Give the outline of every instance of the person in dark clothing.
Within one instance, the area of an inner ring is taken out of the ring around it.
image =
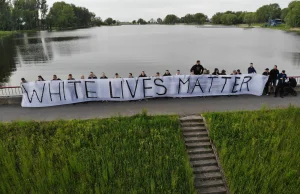
[[[97,76],[92,72],[91,72],[88,78],[89,79],[97,79]]]
[[[235,70],[229,75],[237,75],[237,71]]]
[[[250,63],[250,67],[248,69],[248,74],[252,74],[257,73],[254,67],[253,68],[253,63]]]
[[[102,72],[102,74],[100,78],[101,79],[108,79],[104,72]]]
[[[75,80],[72,76],[72,74],[69,74],[68,77],[67,81],[68,80]]]
[[[24,79],[26,78],[21,78],[21,85],[22,83],[26,83],[28,82]]]
[[[239,75],[241,75],[242,74],[239,68],[237,71],[238,76]]]
[[[219,70],[218,68],[215,68],[214,73],[213,71],[212,75],[220,75]]]
[[[283,70],[282,73],[281,72],[278,76],[278,83],[276,89],[274,98],[275,96],[276,98],[279,90],[280,96],[281,98],[285,97],[283,96],[284,90],[284,85],[287,78],[287,76],[285,72],[285,70]]]
[[[168,71],[170,70],[166,70],[165,74],[162,76],[171,76],[170,72]]]
[[[147,77],[147,76],[143,70],[141,74],[139,77]]]
[[[222,70],[220,75],[226,75],[226,71],[224,70]]]
[[[273,66],[275,67],[270,71],[270,81],[271,87],[272,87],[274,92],[275,92],[277,79],[279,74],[279,70],[277,69],[277,65]]]
[[[196,64],[191,68],[190,72],[193,72],[195,76],[196,75],[202,75],[204,70],[204,68],[201,64],[199,59],[197,62],[197,64]]]
[[[134,78],[132,73],[129,73],[129,78]]]
[[[62,80],[56,76],[58,75],[53,75],[53,77],[52,81],[57,81]]]
[[[39,74],[37,82],[38,81],[45,81],[43,77],[40,75]]]
[[[270,73],[268,68],[266,68],[262,75],[268,76],[268,80],[265,86],[264,90],[264,94],[266,95],[270,95],[270,86],[269,88],[270,84],[270,75],[269,77]]]

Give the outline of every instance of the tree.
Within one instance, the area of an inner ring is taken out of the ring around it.
[[[212,19],[212,23],[215,24],[222,24],[221,18],[223,14],[224,13],[218,12],[217,13],[213,15]]]
[[[74,27],[76,26],[76,17],[74,13],[73,7],[71,5],[64,2],[56,2],[55,4],[54,2],[52,9],[51,7],[48,17],[49,22],[50,20],[51,26],[53,25],[59,28],[63,28]]]
[[[248,12],[250,13],[246,13],[244,17],[244,23],[248,24],[250,28],[250,26],[256,21],[256,14],[254,13]]]
[[[294,1],[290,3],[288,7],[288,12],[285,18],[286,23],[291,27],[300,27],[300,1]]]
[[[37,0],[16,0],[14,1],[13,16],[14,22],[19,28],[20,29],[30,30],[31,29],[35,29],[38,27],[39,23],[39,16],[40,2]]]
[[[155,22],[153,18],[151,18],[149,22],[152,24],[156,23]]]
[[[157,18],[157,23],[160,24],[163,22],[161,18]]]
[[[193,23],[195,23],[195,19],[194,15],[190,14],[186,14],[184,17],[184,23],[188,24]]]
[[[113,19],[111,18],[107,18],[105,21],[106,24],[108,25],[112,25],[113,23]]]
[[[0,0],[0,30],[6,31],[11,30],[12,30],[12,16],[11,11],[12,7],[10,6],[9,1],[4,0]]]
[[[282,8],[281,15],[280,19],[285,22],[285,19],[287,15],[289,10],[287,9],[289,8],[284,8],[283,10]]]
[[[147,22],[141,18],[139,19],[138,19],[137,23],[141,25],[143,25],[147,24]]]
[[[136,20],[134,20],[133,19],[132,24],[136,24]]]
[[[237,20],[237,16],[234,14],[228,13],[230,14],[223,14],[221,18],[222,25],[223,24],[227,25],[231,25],[235,24],[236,20]]]
[[[164,23],[167,24],[175,24],[175,23],[179,22],[179,18],[175,15],[173,14],[169,14],[171,15],[167,15],[164,20]]]
[[[197,13],[194,15],[194,19],[195,23],[200,24],[204,24],[208,19],[208,17],[202,13]]]
[[[267,22],[271,19],[275,19],[280,18],[281,14],[281,10],[280,6],[276,3],[274,4],[265,5],[259,8],[256,12],[257,21],[260,22]]]
[[[40,4],[41,20],[41,25],[43,29],[46,24],[46,20],[48,9],[48,5],[46,0],[40,0]]]
[[[103,23],[101,18],[99,17],[95,17],[93,18],[92,19],[92,26],[101,26]]]

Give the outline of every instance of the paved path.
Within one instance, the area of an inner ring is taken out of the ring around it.
[[[282,107],[286,107],[291,104],[300,107],[300,96],[296,97],[287,97],[283,99],[270,96],[257,97],[255,96],[235,96],[229,97],[224,97],[193,98],[175,99],[154,99],[147,101],[121,102],[94,102],[45,108],[23,108],[17,105],[4,105],[0,106],[0,121],[27,120],[48,121],[58,119],[78,119],[101,118],[120,115],[129,116],[138,113],[145,109],[151,114],[175,114],[184,115],[195,114],[211,111],[251,110],[257,110],[261,108],[265,105],[271,108]]]

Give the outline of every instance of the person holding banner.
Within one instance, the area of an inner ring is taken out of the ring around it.
[[[282,98],[284,98],[283,94],[284,92],[284,85],[287,78],[287,76],[285,72],[285,70],[283,70],[282,73],[281,72],[278,76],[278,83],[276,89],[274,98],[275,97],[277,97],[278,91],[279,91],[281,99]]]
[[[168,71],[170,70],[166,70],[165,74],[162,76],[171,76],[170,72]]]
[[[103,71],[102,74],[100,78],[101,79],[108,79]]]
[[[142,71],[141,75],[138,77],[147,77],[147,74],[146,76],[145,71]]]
[[[53,77],[52,81],[57,81],[62,80],[56,76],[58,75],[53,75]]]
[[[92,72],[90,72],[90,74],[88,78],[89,79],[97,79],[97,76]]]
[[[268,96],[270,95],[270,78],[269,74],[270,76],[269,68],[266,68],[264,73],[263,74],[264,76],[268,76],[268,80],[265,86],[264,90],[264,94]]]
[[[201,64],[200,60],[198,60],[196,64],[191,68],[190,72],[193,72],[194,75],[202,75],[203,74],[204,68]]]

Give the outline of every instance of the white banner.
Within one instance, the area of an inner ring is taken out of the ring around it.
[[[251,74],[252,75],[216,76],[210,75],[192,76],[188,75],[163,77],[158,78],[154,77],[144,78],[132,78],[85,80],[74,80],[54,81],[34,82],[26,83],[22,85],[23,92],[22,107],[43,107],[77,103],[91,101],[126,101],[139,100],[148,98],[169,97],[186,97],[209,96],[232,95],[236,95],[247,94],[261,96],[268,77],[263,75]]]

